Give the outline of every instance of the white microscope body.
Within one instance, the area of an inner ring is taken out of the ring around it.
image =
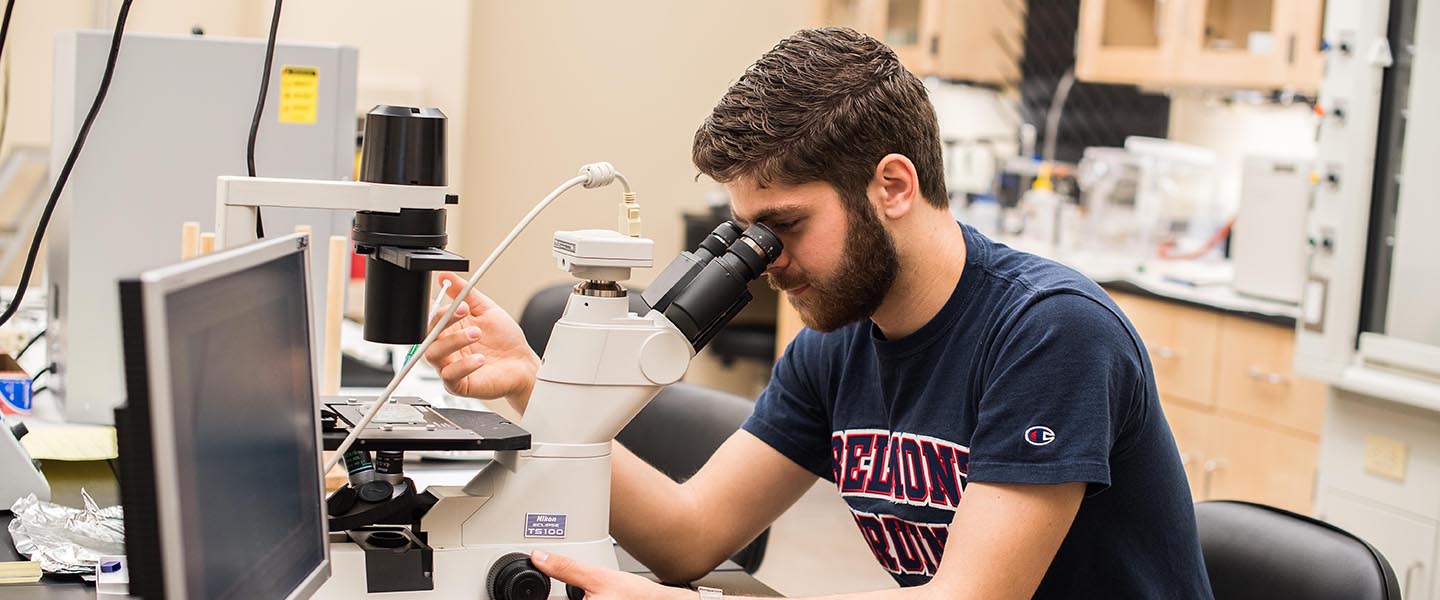
[[[612,231],[587,230],[556,233],[554,252],[560,267],[583,280],[570,297],[563,316],[555,325],[521,424],[532,436],[530,450],[496,452],[496,457],[464,487],[428,487],[438,501],[420,520],[434,553],[434,591],[389,592],[374,598],[456,598],[492,600],[491,565],[506,554],[542,549],[606,568],[617,569],[617,558],[609,531],[611,464],[611,441],[662,387],[682,378],[695,351],[685,336],[658,310],[641,317],[629,312],[627,293],[616,282],[628,279],[631,268],[652,266],[653,241],[628,237]],[[331,544],[332,576],[315,598],[368,598],[365,552],[353,542]],[[566,598],[565,585],[552,583],[548,598]]]

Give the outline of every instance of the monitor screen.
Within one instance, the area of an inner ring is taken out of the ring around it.
[[[160,545],[178,542],[179,553],[160,552],[160,558],[177,555],[183,564],[165,563],[166,581],[175,584],[173,569],[181,570],[180,591],[167,584],[165,596],[209,600],[277,600],[296,597],[327,564],[308,308],[304,240],[287,251],[261,260],[237,252],[235,262],[216,261],[187,270],[174,268],[157,278],[141,278],[145,323],[149,361],[148,410],[156,439],[174,440],[154,447],[156,492],[162,501],[157,515]],[[161,459],[162,451],[173,460],[173,468]],[[164,326],[148,322],[158,315]]]

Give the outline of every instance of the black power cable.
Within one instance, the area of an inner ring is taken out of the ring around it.
[[[8,0],[6,6],[2,21],[0,21],[0,56],[3,56],[3,51],[6,39],[8,35],[8,31],[15,0]]]
[[[0,148],[3,148],[3,141],[6,128],[9,105],[9,95],[10,79],[8,65],[0,76],[4,76],[3,89],[0,93],[0,100],[4,106],[3,111],[0,115]],[[0,58],[3,58],[3,49],[8,35],[8,31],[15,0],[8,0],[0,26]]]
[[[36,334],[32,339],[23,346],[13,358],[18,360],[33,346],[46,335],[46,329],[43,329]]]
[[[133,0],[124,0],[120,8],[112,38],[105,68],[95,97],[55,183],[32,239],[15,297],[0,316],[0,326],[11,319],[20,306],[31,277],[41,242],[59,198],[106,96],[112,79],[126,20]]]
[[[247,147],[247,169],[249,177],[256,177],[255,156],[255,149],[258,131],[266,99],[273,61],[273,57],[282,5],[282,0],[275,0],[268,38],[259,92],[249,131]],[[260,208],[256,206],[256,239],[264,239],[263,221]]]

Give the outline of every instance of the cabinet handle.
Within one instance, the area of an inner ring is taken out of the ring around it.
[[[1220,469],[1221,465],[1214,459],[1206,460],[1202,467],[1203,474],[1202,485],[1203,498],[1210,499],[1212,494],[1211,489],[1213,481],[1213,474]]]
[[[1256,366],[1249,366],[1246,371],[1246,376],[1253,380],[1274,385],[1283,385],[1287,382],[1287,378],[1283,375],[1271,372],[1267,372]]]
[[[1402,598],[1408,598],[1412,597],[1410,593],[1411,583],[1415,572],[1424,566],[1422,562],[1416,561],[1411,564],[1406,568],[1402,590]]]
[[[1152,353],[1156,357],[1165,360],[1173,360],[1179,358],[1179,352],[1174,348],[1167,346],[1157,346]]]

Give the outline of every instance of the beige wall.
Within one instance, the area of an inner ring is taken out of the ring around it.
[[[682,249],[681,211],[702,209],[709,181],[696,182],[688,151],[695,130],[724,91],[752,62],[782,38],[806,25],[809,3],[756,0],[705,3],[620,1],[601,3],[567,0],[541,3],[489,2],[473,4],[470,26],[469,104],[465,167],[467,184],[461,251],[477,265],[533,204],[584,164],[602,160],[612,162],[631,179],[643,207],[645,236],[655,240],[656,265],[662,267]],[[553,267],[549,250],[551,233],[556,229],[615,228],[619,187],[572,191],[538,218],[482,281],[481,288],[515,316],[532,291],[568,278]],[[657,269],[636,272],[633,283],[648,284]]]

